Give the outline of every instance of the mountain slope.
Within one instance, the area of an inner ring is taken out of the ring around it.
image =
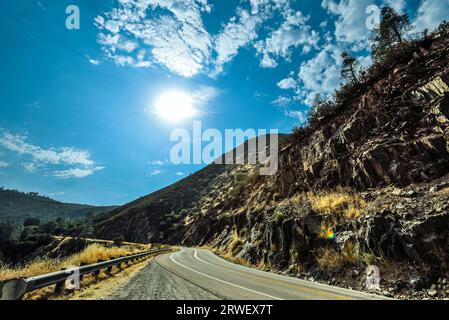
[[[110,238],[123,235],[128,239],[138,242],[152,242],[179,243],[182,238],[184,228],[210,206],[222,199],[223,190],[231,190],[238,179],[247,178],[249,170],[255,166],[251,165],[222,165],[212,164],[199,171],[172,185],[120,207],[113,211],[96,217],[96,236]],[[280,145],[286,142],[287,135],[278,135]],[[248,140],[245,144],[245,160],[248,160]],[[235,149],[231,152],[235,160]],[[271,140],[266,139],[267,147]]]
[[[14,190],[6,190],[2,188],[0,191],[0,221],[10,221],[16,223],[20,223],[27,218],[32,217],[38,218],[43,221],[54,220],[60,217],[75,219],[83,219],[87,213],[99,214],[117,208],[115,207],[98,207],[87,205],[64,203],[53,200],[47,197],[41,196],[36,193],[24,193]]]

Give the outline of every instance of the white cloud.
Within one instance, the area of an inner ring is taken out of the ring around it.
[[[224,65],[232,60],[238,53],[241,48],[251,45],[258,38],[258,28],[278,10],[282,15],[289,8],[290,0],[251,0],[247,2],[243,2],[238,6],[234,15],[225,23],[217,34],[211,35],[205,28],[202,15],[211,13],[213,7],[205,0],[119,0],[118,7],[95,18],[95,25],[99,29],[98,40],[106,57],[121,66],[142,67],[148,67],[154,64],[165,66],[170,72],[186,77],[191,77],[200,73],[207,74],[213,77],[223,72]],[[290,36],[287,30],[283,33],[272,40],[274,46],[288,42],[288,38],[303,38],[303,34],[293,34],[299,30],[292,30]],[[267,53],[263,58],[263,65],[268,66],[271,59]],[[282,49],[282,53],[276,50],[271,53],[286,55],[286,49]],[[309,50],[307,45],[304,50]],[[289,47],[298,45],[294,44]]]
[[[0,168],[4,168],[9,167],[10,164],[1,160],[0,161]]]
[[[62,196],[66,194],[65,192],[61,191],[57,192],[48,193],[48,196],[53,197]]]
[[[307,122],[307,114],[304,112],[295,110],[285,109],[284,111],[284,115],[299,120],[300,124],[303,124]]]
[[[9,150],[24,155],[30,155],[35,160],[39,162],[54,164],[71,164],[92,165],[95,163],[90,159],[90,155],[88,151],[65,147],[58,150],[52,148],[46,149],[27,143],[25,136],[15,135],[12,134],[7,131],[2,131],[0,138],[0,145]]]
[[[383,6],[387,6],[393,8],[396,12],[401,13],[403,13],[405,9],[406,5],[406,1],[404,0],[384,0]]]
[[[270,0],[250,0],[251,6],[251,14],[258,14],[261,9],[262,6],[265,6],[269,4],[270,2]]]
[[[127,65],[135,67],[149,67],[153,61],[163,65],[171,71],[186,77],[190,77],[202,71],[204,65],[209,63],[211,47],[211,37],[204,28],[201,16],[201,12],[210,12],[211,8],[205,0],[201,1],[189,0],[182,1],[170,0],[120,0],[118,8],[114,9],[103,16],[99,16],[95,19],[97,27],[100,31],[99,40],[107,57],[113,60],[118,64],[123,66]],[[142,51],[136,52],[139,47],[150,49],[142,55]],[[155,14],[156,9],[162,13]]]
[[[218,96],[221,94],[220,90],[214,87],[210,86],[200,86],[199,88],[189,93],[192,99],[195,108],[202,108],[208,103],[213,100]]]
[[[285,116],[296,119],[302,124],[306,122],[307,120],[307,113],[299,110],[293,109],[292,108],[292,103],[296,101],[296,97],[290,98],[292,97],[280,96],[275,100],[271,102],[279,107]]]
[[[27,107],[36,111],[41,110],[42,108],[42,106],[40,102],[38,101],[34,101],[30,103],[27,103],[26,105]]]
[[[91,58],[89,55],[86,55],[87,60],[88,58],[89,63],[96,66],[100,64],[102,62],[99,60]]]
[[[68,169],[71,170],[81,170],[95,172],[98,168],[90,157],[90,153],[86,150],[82,150],[71,147],[53,148],[43,148],[39,146],[27,143],[27,136],[15,135],[5,130],[1,130],[0,133],[0,146],[21,156],[28,157],[31,159],[22,165],[27,172],[34,172],[39,168],[43,166],[53,165],[64,166],[81,166],[83,169]],[[66,170],[64,171],[56,171],[60,173],[69,172]]]
[[[292,101],[292,98],[284,96],[279,96],[276,100],[272,101],[272,103],[278,106],[282,106],[281,107],[289,105]]]
[[[233,19],[226,25],[218,36],[214,40],[215,49],[217,53],[217,57],[215,60],[215,66],[214,75],[222,72],[224,64],[232,60],[237,54],[240,48],[248,44],[257,38],[257,34],[256,29],[263,20],[262,16],[256,15],[252,15],[247,11],[239,8],[237,17]]]
[[[164,172],[161,170],[154,170],[150,172],[150,175],[153,176],[162,174]]]
[[[161,166],[165,165],[165,162],[160,160],[155,160],[153,161],[149,161],[148,164],[150,165],[154,165]]]
[[[277,86],[281,89],[286,90],[291,89],[295,89],[297,86],[298,85],[296,80],[291,76],[288,76],[290,77],[284,79],[277,83]]]
[[[214,62],[215,68],[211,75],[216,75],[223,71],[223,65],[233,59],[238,53],[240,49],[255,42],[259,36],[258,30],[264,22],[272,18],[275,12],[280,12],[281,16],[286,16],[288,11],[290,22],[286,21],[286,24],[290,23],[292,25],[299,23],[295,19],[303,19],[301,12],[296,16],[290,8],[290,0],[250,0],[251,7],[250,11],[238,7],[236,13],[224,27],[218,35],[214,37],[214,48],[217,56]],[[266,67],[274,67],[278,64],[274,58],[280,55],[287,57],[289,48],[297,44],[288,44],[289,41],[297,41],[298,35],[296,30],[288,31],[290,30],[280,30],[278,34],[273,31],[272,38],[266,40],[255,45],[261,58],[261,66]]]
[[[316,94],[329,95],[341,85],[341,72],[342,58],[341,60],[342,49],[336,45],[328,44],[312,59],[301,64],[299,72],[299,78],[302,84],[301,88],[298,93],[305,103],[309,105],[311,104]]]
[[[183,176],[186,175],[182,172],[176,172],[176,175],[179,176]]]
[[[369,36],[371,31],[367,28],[366,23],[368,16],[366,13],[367,6],[376,4],[374,0],[323,0],[321,6],[330,14],[337,16],[337,20],[335,23],[335,36],[336,40],[345,43],[355,45],[360,49],[369,47]]]
[[[259,41],[255,46],[259,55],[262,57],[261,62],[261,66],[265,68],[272,68],[276,67],[278,58],[289,60],[292,54],[292,49],[302,46],[302,53],[308,53],[312,48],[316,48],[320,39],[319,34],[310,27],[307,23],[309,17],[304,16],[301,11],[289,11],[285,16],[285,20],[280,27],[280,28],[272,32],[267,39]]]
[[[52,174],[56,177],[67,179],[70,178],[84,178],[93,175],[95,172],[100,171],[104,169],[104,167],[96,166],[98,167],[86,168],[73,168],[65,170],[57,171],[56,171]]]
[[[37,169],[37,164],[33,163],[34,162],[30,162],[28,163],[22,163],[22,166],[25,170],[26,171],[30,173],[35,173]]]
[[[416,31],[422,31],[427,28],[431,31],[438,27],[441,22],[445,20],[449,20],[449,0],[423,0],[420,4],[418,9],[416,18],[413,24],[414,24]]]

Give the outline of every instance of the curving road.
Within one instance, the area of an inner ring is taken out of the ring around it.
[[[283,276],[254,269],[231,263],[217,256],[208,250],[183,248],[181,251],[159,256],[153,260],[122,288],[120,288],[106,299],[146,300],[151,299],[184,299],[205,300],[209,299],[246,300],[327,300],[382,299],[382,297],[326,285]]]

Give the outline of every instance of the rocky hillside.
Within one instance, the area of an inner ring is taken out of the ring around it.
[[[27,218],[38,218],[42,221],[54,220],[60,217],[75,219],[84,219],[87,213],[98,214],[115,209],[117,207],[98,207],[87,205],[64,203],[39,195],[36,193],[25,193],[14,190],[9,190],[1,188],[0,191],[0,221],[10,221],[16,223],[20,223]]]
[[[178,243],[182,240],[186,225],[204,214],[211,206],[222,201],[222,196],[228,196],[227,191],[232,190],[236,185],[243,186],[247,176],[247,169],[253,166],[221,165],[212,164],[199,171],[172,185],[102,215],[96,218],[96,228],[97,236],[110,239],[122,235],[127,239],[138,242]],[[285,143],[287,135],[279,135],[278,139],[281,144]],[[245,147],[245,163],[248,158],[248,148]],[[236,151],[230,151],[235,159]],[[266,142],[268,148],[270,140],[268,138]]]
[[[352,88],[337,102],[332,111],[319,118],[306,130],[299,130],[282,146],[279,157],[280,167],[276,177],[261,177],[256,166],[211,166],[175,185],[121,208],[97,224],[99,236],[108,237],[124,233],[129,240],[182,243],[188,245],[206,245],[230,257],[261,268],[281,271],[334,284],[362,289],[367,265],[376,265],[380,268],[384,293],[401,297],[411,293],[419,297],[443,297],[449,295],[447,280],[449,276],[449,150],[449,34],[447,30],[399,48],[382,63],[368,70],[363,86]]]

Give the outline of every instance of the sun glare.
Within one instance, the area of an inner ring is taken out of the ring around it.
[[[186,92],[182,91],[168,91],[161,94],[156,100],[154,104],[154,111],[162,118],[171,122],[178,122],[185,119],[190,118],[197,114],[192,96]]]

